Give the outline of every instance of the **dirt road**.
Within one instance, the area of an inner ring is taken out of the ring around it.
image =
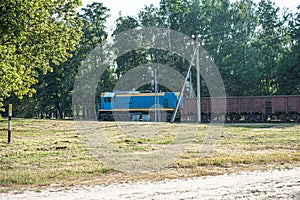
[[[168,180],[157,182],[143,182],[123,184],[115,184],[103,186],[99,185],[93,186],[76,186],[69,188],[51,188],[43,189],[37,192],[37,190],[28,190],[21,194],[9,193],[0,195],[2,200],[21,199],[42,200],[55,199],[59,200],[64,199],[72,199],[77,200],[82,199],[88,199],[92,200],[99,199],[127,199],[176,199],[180,199],[184,200],[189,199],[260,199],[300,199],[300,168],[296,168],[289,170],[274,170],[262,172],[245,172],[234,174],[215,176],[200,177],[191,179],[181,180]]]

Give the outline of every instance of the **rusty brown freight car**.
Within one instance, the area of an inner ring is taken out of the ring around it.
[[[240,116],[241,110],[241,106],[243,102],[239,97],[228,97],[227,100],[227,106],[226,121],[239,121],[241,118],[241,114]]]
[[[240,97],[240,100],[243,101],[243,104],[241,104],[241,114],[245,122],[261,122],[266,120],[267,119],[266,110],[266,105],[267,97],[258,96],[260,97],[255,97],[251,96],[253,97]]]
[[[300,117],[300,96],[275,96],[273,97],[272,98],[272,118],[275,119],[286,122],[287,121],[298,121]]]
[[[222,98],[212,97],[214,98],[206,97],[201,97],[201,113],[202,121],[207,122],[211,121],[212,119],[215,120],[225,115],[225,120],[228,122],[265,122],[269,120],[285,122],[289,121],[294,122],[300,122],[300,95],[296,95],[292,96],[250,96],[234,97]],[[183,121],[197,121],[197,99],[195,98],[184,99],[183,117]]]
[[[185,98],[184,101],[183,106],[182,119],[180,120],[184,121],[188,121],[195,122],[197,121],[197,98]],[[201,100],[201,121],[205,122],[209,122],[210,121],[211,105],[211,99],[208,97],[202,97]]]
[[[195,98],[185,98],[183,104],[182,108],[183,108],[182,112],[181,121],[190,121],[195,122],[197,119],[197,99]]]
[[[266,120],[266,97],[228,97],[227,100],[227,106],[226,121],[234,122],[238,122],[241,120],[248,122],[260,122]]]

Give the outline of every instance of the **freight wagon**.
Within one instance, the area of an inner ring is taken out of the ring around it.
[[[230,122],[264,122],[272,120],[275,121],[286,122],[290,121],[295,122],[300,122],[300,96],[295,95],[295,96],[265,96],[233,97],[221,98],[213,97],[215,98],[205,97],[201,97],[201,121],[208,122],[212,120],[211,117],[214,116],[217,118],[225,115],[225,121]],[[182,121],[196,121],[197,115],[196,111],[197,109],[197,98],[186,98],[184,101],[184,107],[182,115]],[[212,111],[212,107],[216,108]]]

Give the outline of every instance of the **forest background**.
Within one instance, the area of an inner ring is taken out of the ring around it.
[[[241,0],[234,2],[227,0],[161,0],[158,7],[151,5],[140,10],[137,16],[120,16],[116,21],[112,37],[124,31],[142,27],[159,27],[175,30],[189,36],[196,35],[200,36],[199,40],[204,49],[208,52],[218,67],[223,79],[228,96],[296,95],[300,95],[300,4],[296,12],[281,9],[270,0],[262,0],[258,3],[248,0]],[[44,0],[38,1],[22,0],[0,0],[0,102],[2,116],[6,115],[5,110],[10,102],[14,104],[14,117],[52,117],[62,119],[68,117],[73,117],[72,106],[72,99],[74,80],[82,61],[86,58],[93,49],[100,45],[105,44],[109,36],[105,25],[111,11],[101,3],[93,3],[78,11],[81,4],[80,0],[50,1]],[[98,88],[94,98],[96,103],[101,92],[112,91],[115,85],[122,76],[131,69],[143,64],[162,63],[186,75],[189,63],[171,52],[157,49],[138,49],[117,58],[107,69],[99,81]],[[201,85],[201,96],[210,96],[203,79]],[[142,89],[151,87],[150,83]]]

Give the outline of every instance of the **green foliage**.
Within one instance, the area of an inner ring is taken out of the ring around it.
[[[296,14],[295,14],[294,18],[290,21],[290,26],[292,27],[290,33],[290,35],[292,39],[292,44],[294,44],[291,49],[288,53],[284,55],[283,59],[280,62],[280,64],[276,72],[278,85],[278,93],[281,94],[292,94],[296,95],[300,93],[300,81],[299,83],[300,77],[300,13]],[[300,10],[300,6],[299,5],[298,10]]]
[[[25,99],[19,100],[14,96],[12,98],[6,99],[6,104],[9,102],[13,102],[17,105],[14,110],[15,116],[20,117],[29,117],[38,116],[43,118],[46,117],[53,117],[62,119],[73,115],[72,110],[72,97],[74,80],[82,61],[86,59],[86,58],[93,49],[99,45],[103,44],[107,37],[107,33],[105,31],[105,23],[108,16],[108,9],[101,3],[93,3],[85,8],[84,7],[80,13],[74,13],[74,19],[82,25],[77,30],[81,37],[76,39],[79,41],[75,46],[75,48],[69,49],[66,53],[72,56],[55,66],[55,64],[52,59],[49,65],[52,69],[50,73],[43,74],[41,69],[38,72],[38,83],[34,85],[33,89],[37,91],[32,97],[31,99],[25,97]],[[105,91],[105,87],[110,87],[109,82],[105,82],[101,85]],[[111,72],[107,71],[105,79],[109,79]]]
[[[275,4],[269,0],[261,0],[257,11],[258,19],[260,27],[260,30],[258,31],[255,43],[257,51],[258,65],[260,79],[261,83],[260,82],[261,93],[264,95],[271,95],[275,93],[277,89],[275,79],[275,72],[282,55],[284,48],[286,44],[284,40],[285,34],[282,27],[285,22],[279,19],[279,8],[275,7]]]
[[[82,53],[85,51],[85,55],[87,54],[96,47],[104,42],[107,38],[107,36],[105,24],[107,19],[110,15],[108,14],[109,10],[108,8],[104,7],[102,3],[97,3],[95,2],[90,5],[87,5],[87,8],[83,8],[82,10],[83,14],[79,14],[79,16],[82,20],[84,24],[83,28],[82,30],[84,34],[82,38],[81,43],[77,49],[78,50]]]
[[[252,0],[240,0],[235,2],[219,0],[196,0],[192,1],[184,0],[170,0],[172,1],[161,0],[159,8],[152,6],[147,6],[139,12],[138,18],[121,16],[117,22],[116,34],[126,30],[138,27],[159,26],[181,32],[189,36],[196,35],[200,36],[199,40],[202,45],[209,53],[218,67],[224,82],[227,94],[231,96],[254,95],[295,94],[299,93],[299,85],[297,82],[299,75],[299,53],[299,49],[297,45],[297,30],[299,30],[299,21],[295,22],[297,17],[286,11],[281,15],[279,8],[270,0],[261,0],[259,4],[255,4]],[[187,69],[188,63],[182,59],[171,53],[160,50],[154,50],[140,49],[142,50],[131,52],[117,59],[116,73],[118,78],[132,68],[137,66],[143,63],[156,62],[165,64],[174,68],[185,75]],[[204,82],[202,82],[202,95],[209,95]],[[145,56],[152,59],[144,60]]]
[[[72,116],[72,94],[75,77],[82,62],[93,49],[104,42],[107,38],[107,34],[105,31],[105,23],[107,18],[109,17],[107,8],[101,3],[93,3],[86,8],[83,8],[80,14],[76,15],[83,22],[82,30],[83,34],[78,45],[76,46],[76,50],[72,51],[73,57],[68,59],[67,61],[54,68],[53,72],[41,77],[41,78],[37,87],[38,92],[35,97],[39,103],[39,109],[40,113],[56,113],[56,118],[60,118],[62,119],[67,116]]]
[[[138,53],[135,51],[128,53],[117,58],[116,63],[117,63],[117,67],[115,71],[118,80],[124,73],[125,73],[134,67],[138,66],[139,65],[138,58]],[[139,22],[134,18],[129,16],[127,17],[123,17],[121,16],[117,19],[116,24],[116,28],[113,34],[114,35],[116,35],[122,32],[133,29],[139,27]],[[115,42],[115,46],[120,46],[120,44],[116,43]]]
[[[62,62],[66,61],[72,55],[68,52],[74,49],[81,35],[80,27],[81,25],[80,20],[76,19],[76,8],[81,4],[80,0],[65,1],[57,0],[52,1],[44,0],[37,1],[25,0],[10,0],[12,1],[0,0],[0,11],[1,15],[0,22],[0,86],[0,97],[7,97],[14,93],[20,98],[26,95],[32,95],[36,90],[31,86],[37,83],[39,74],[45,74],[53,70],[50,63],[57,65]]]

